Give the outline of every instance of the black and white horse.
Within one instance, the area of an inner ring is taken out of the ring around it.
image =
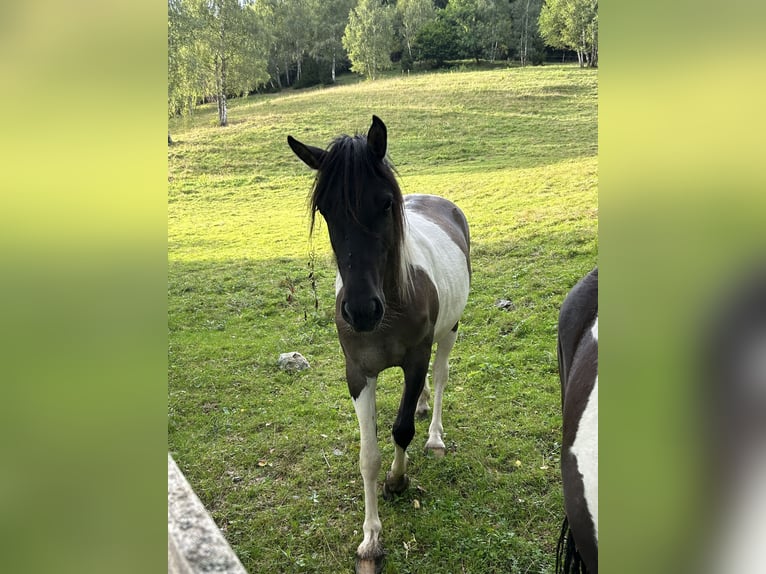
[[[312,231],[317,210],[325,219],[337,264],[335,321],[346,364],[346,378],[360,426],[360,468],[363,479],[365,504],[364,538],[357,550],[357,571],[381,571],[384,553],[377,499],[377,479],[381,464],[376,425],[376,383],[379,372],[395,365],[404,370],[404,390],[392,431],[396,454],[383,486],[384,496],[401,493],[408,487],[406,450],[415,433],[414,415],[427,413],[429,393],[426,378],[434,341],[438,344],[433,366],[434,397],[432,418],[425,447],[441,457],[446,451],[441,420],[443,391],[449,375],[448,356],[456,340],[458,324],[468,298],[470,278],[469,231],[465,217],[459,208],[444,198],[428,195],[402,195],[392,169],[386,159],[387,131],[383,122],[374,115],[367,136],[338,136],[326,150],[304,144],[288,135],[288,143],[297,156],[317,173],[311,198]]]
[[[556,571],[570,573],[586,572],[596,574],[598,570],[598,269],[596,268],[583,278],[567,295],[560,311],[558,327],[558,356],[562,401],[563,431],[561,466],[566,518],[563,524],[558,546]]]

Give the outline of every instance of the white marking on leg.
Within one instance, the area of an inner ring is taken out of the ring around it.
[[[366,386],[353,402],[359,423],[360,433],[360,468],[364,485],[365,511],[365,519],[363,524],[364,538],[357,550],[358,557],[365,560],[378,558],[382,553],[382,547],[380,541],[381,522],[379,518],[377,502],[377,480],[381,464],[381,458],[376,436],[376,378],[368,378]]]
[[[442,412],[442,406],[443,394],[449,375],[449,367],[448,358],[451,351],[457,338],[457,331],[449,331],[447,335],[440,341],[438,342],[436,354],[433,365],[434,393],[434,397],[432,419],[429,429],[429,437],[425,447],[426,449],[439,450],[443,453],[446,449],[443,439]]]
[[[576,459],[578,470],[582,476],[585,501],[593,522],[596,542],[598,539],[598,375],[597,375],[587,403],[579,423],[575,438],[570,450]]]
[[[404,449],[394,442],[395,452],[391,467],[391,479],[398,479],[405,474],[407,469],[408,457]]]
[[[598,316],[596,316],[596,318],[592,327],[591,328],[591,334],[596,342],[598,342]]]
[[[419,397],[418,402],[416,408],[416,415],[423,416],[427,413],[430,409],[428,402],[431,394],[427,374],[425,381],[424,387]]]

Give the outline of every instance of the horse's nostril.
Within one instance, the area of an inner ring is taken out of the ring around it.
[[[372,315],[377,321],[382,317],[384,310],[382,302],[379,298],[376,297],[372,299]]]
[[[350,314],[349,307],[347,301],[343,301],[341,305],[341,313],[344,319],[348,322],[350,322]]]

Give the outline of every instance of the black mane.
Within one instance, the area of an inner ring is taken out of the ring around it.
[[[367,138],[363,135],[340,135],[327,147],[327,153],[317,173],[310,198],[311,228],[313,233],[316,212],[323,208],[325,217],[344,216],[352,218],[355,222],[362,224],[362,194],[376,178],[382,179],[393,194],[393,209],[397,239],[403,239],[403,198],[392,166],[385,160],[381,161],[377,159],[367,145]]]
[[[395,170],[386,159],[378,159],[368,145],[366,135],[341,135],[332,141],[318,170],[309,201],[311,216],[311,233],[313,233],[317,210],[327,219],[334,220],[345,218],[366,229],[364,209],[372,203],[363,201],[365,193],[372,193],[374,188],[384,186],[392,195],[392,210],[394,243],[389,258],[397,289],[404,299],[408,294],[409,272],[404,263],[404,237],[405,231],[404,200],[396,178]]]

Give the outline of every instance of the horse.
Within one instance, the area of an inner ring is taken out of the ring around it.
[[[433,367],[434,399],[426,450],[441,458],[446,453],[442,423],[442,398],[449,374],[448,356],[457,338],[458,324],[468,299],[471,272],[469,227],[464,214],[454,203],[437,196],[421,194],[402,195],[393,169],[387,158],[387,127],[375,114],[367,135],[338,136],[324,149],[304,144],[289,135],[287,139],[291,149],[304,163],[317,172],[310,198],[311,230],[313,234],[317,211],[325,220],[337,266],[336,281],[335,325],[345,359],[346,380],[359,424],[360,436],[359,464],[364,486],[364,536],[356,551],[356,572],[381,572],[385,553],[382,542],[377,497],[377,479],[382,461],[377,443],[376,384],[380,371],[397,366],[404,371],[404,388],[392,432],[395,449],[394,459],[383,484],[384,499],[405,491],[409,484],[406,449],[415,435],[414,415],[426,416],[430,391],[426,380],[434,341],[437,346]]]
[[[565,298],[559,314],[557,351],[561,391],[563,430],[561,453],[561,467],[565,513],[557,548],[556,573],[582,573],[597,574],[598,568],[598,268],[595,268],[577,283]]]

